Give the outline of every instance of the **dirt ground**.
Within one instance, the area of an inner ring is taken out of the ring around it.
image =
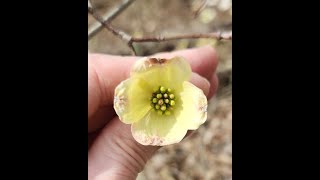
[[[207,122],[198,129],[192,136],[178,144],[168,146],[161,148],[151,160],[147,164],[143,172],[139,173],[138,180],[172,180],[176,179],[191,180],[201,179],[208,180],[219,180],[232,179],[232,41],[217,41],[213,39],[199,39],[195,40],[180,40],[160,43],[156,42],[134,44],[140,57],[163,51],[169,51],[206,45],[210,45],[216,48],[219,59],[219,65],[217,71],[220,83],[217,95],[209,101]],[[219,31],[230,31],[232,28],[232,7],[231,0],[208,0],[206,8],[195,18],[193,13],[200,5],[203,0],[135,0],[128,8],[112,21],[113,26],[126,32],[134,36],[144,36],[149,35],[164,36],[191,33],[205,33]],[[130,55],[130,49],[120,40],[104,29],[88,41],[90,52],[105,53],[119,55]],[[102,15],[118,5],[122,0],[92,0],[93,5],[98,9]],[[94,22],[90,15],[88,18],[88,27],[90,27]]]

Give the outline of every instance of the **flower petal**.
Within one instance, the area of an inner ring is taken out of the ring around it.
[[[191,68],[187,61],[182,57],[175,57],[171,59],[167,59],[151,58],[146,57],[137,61],[133,67],[131,74],[133,76],[139,76],[145,79],[152,86],[156,87],[160,85],[168,87],[175,89],[181,88],[182,82],[189,80],[192,72]]]
[[[183,89],[180,95],[181,106],[178,106],[179,109],[176,109],[175,114],[177,121],[182,121],[183,123],[188,129],[193,130],[197,129],[198,127],[206,121],[207,117],[207,99],[202,90],[197,87],[189,82],[184,82],[183,85]]]
[[[117,86],[115,90],[114,101],[114,108],[121,121],[127,124],[130,124],[139,120],[143,118],[148,112],[151,108],[150,103],[150,99],[149,99],[152,92],[152,90],[148,85],[148,84],[141,79],[140,79],[131,78],[124,81]]]
[[[187,128],[180,125],[178,121],[176,120],[174,115],[159,115],[155,112],[150,112],[141,120],[132,124],[131,128],[132,134],[135,140],[141,144],[144,145],[162,146],[177,143],[181,141],[187,132]]]

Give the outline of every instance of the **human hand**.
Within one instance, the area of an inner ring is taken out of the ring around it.
[[[159,147],[157,146],[144,146],[135,141],[131,134],[130,126],[121,122],[117,116],[113,108],[113,104],[114,90],[119,83],[129,77],[131,68],[136,60],[141,57],[121,56],[116,56],[97,54],[88,54],[88,179],[135,179],[140,171],[142,171],[147,161]],[[202,89],[208,99],[214,95],[217,89],[218,83],[218,79],[215,73],[217,65],[217,57],[213,48],[209,47],[203,47],[194,49],[178,51],[170,53],[164,53],[153,55],[153,57],[170,58],[176,56],[183,56],[190,63],[193,73],[190,80],[193,84]]]

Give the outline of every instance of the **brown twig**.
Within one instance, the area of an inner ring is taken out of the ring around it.
[[[133,42],[157,42],[174,40],[185,39],[191,39],[208,38],[214,38],[220,40],[232,40],[232,32],[227,33],[213,32],[214,33],[196,34],[190,34],[178,35],[170,37],[146,37],[138,38],[132,37],[131,40]]]
[[[123,11],[133,2],[136,0],[123,0],[123,2],[115,8],[110,11],[102,16],[103,23],[104,22],[109,23],[115,18]],[[89,28],[88,33],[88,39],[90,39],[103,28],[102,24],[100,22],[96,22]],[[91,7],[92,9],[92,6],[90,2],[88,1]],[[88,6],[89,8],[89,5]]]
[[[116,36],[125,41],[128,43],[130,42],[131,38],[132,37],[128,34],[122,31],[118,30],[114,28],[100,16],[97,13],[94,9],[94,8],[88,6],[88,13],[89,13],[104,27],[111,32]]]
[[[136,51],[133,45],[133,42],[131,41],[127,43],[129,44],[128,45],[130,49],[132,54],[135,55],[137,55]]]
[[[189,34],[179,35],[168,37],[133,37],[130,35],[120,30],[116,29],[112,26],[100,16],[98,14],[91,5],[89,2],[88,7],[88,13],[89,13],[104,27],[116,36],[125,42],[131,50],[133,55],[136,55],[136,52],[133,43],[150,42],[158,42],[175,40],[184,39],[189,39],[210,38],[214,38],[220,40],[232,40],[232,32],[224,33],[220,32],[216,32],[200,34]]]

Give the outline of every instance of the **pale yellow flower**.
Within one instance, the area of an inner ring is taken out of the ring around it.
[[[189,130],[195,130],[207,120],[207,100],[202,90],[193,85],[188,81],[192,73],[191,68],[187,61],[181,57],[175,57],[171,59],[143,58],[136,62],[132,69],[130,78],[120,83],[115,89],[114,104],[114,108],[121,121],[126,124],[131,124],[131,131],[135,140],[141,144],[146,145],[162,146],[177,143],[181,141]]]

